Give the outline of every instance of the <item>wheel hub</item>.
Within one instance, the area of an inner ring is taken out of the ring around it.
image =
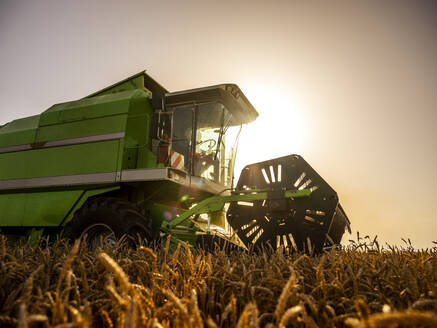
[[[114,247],[117,243],[117,239],[114,232],[108,225],[101,223],[96,223],[86,228],[81,235],[81,239],[86,238],[87,243],[90,249],[94,250],[100,247]]]

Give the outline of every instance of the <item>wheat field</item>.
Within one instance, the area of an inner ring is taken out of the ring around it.
[[[85,327],[391,327],[437,327],[437,248],[416,251],[407,241],[404,247],[380,246],[376,240],[358,238],[340,249],[333,249],[319,255],[291,254],[281,249],[274,251],[268,249],[260,252],[235,252],[229,255],[219,249],[209,253],[182,245],[172,248],[168,240],[162,247],[139,246],[134,250],[122,242],[114,248],[106,248],[90,251],[81,243],[70,244],[61,239],[50,244],[47,239],[41,239],[35,247],[24,241],[19,245],[10,243],[1,235],[0,246],[0,327],[53,327],[62,328]]]

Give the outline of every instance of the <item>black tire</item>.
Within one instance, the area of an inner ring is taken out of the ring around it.
[[[112,246],[125,235],[130,246],[134,246],[139,242],[151,243],[156,239],[157,233],[153,231],[151,219],[141,212],[140,208],[134,204],[122,199],[106,197],[89,200],[78,210],[74,214],[74,218],[64,227],[64,237],[73,240],[80,238],[86,237],[87,242],[90,249],[95,249],[100,246],[102,242],[107,245]]]

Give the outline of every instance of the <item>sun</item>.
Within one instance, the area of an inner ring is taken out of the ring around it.
[[[249,85],[244,87],[244,93],[260,114],[256,121],[243,126],[239,143],[235,168],[235,174],[236,182],[243,167],[249,164],[291,154],[301,154],[305,148],[309,133],[309,129],[303,109],[292,96],[293,95],[271,85],[266,86],[264,85]]]

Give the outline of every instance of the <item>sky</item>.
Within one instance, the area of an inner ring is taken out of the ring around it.
[[[175,91],[223,83],[237,83],[261,115],[257,120],[243,129],[239,148],[238,171],[248,164],[294,153],[302,155],[339,194],[340,200],[352,223],[353,236],[345,235],[342,240],[354,239],[357,230],[361,235],[378,236],[378,241],[402,245],[401,238],[410,238],[415,248],[432,247],[437,233],[437,1],[291,1],[182,1],[81,1],[41,1],[0,0],[0,124],[19,118],[38,114],[53,104],[77,99],[145,69],[153,77],[170,91]]]

